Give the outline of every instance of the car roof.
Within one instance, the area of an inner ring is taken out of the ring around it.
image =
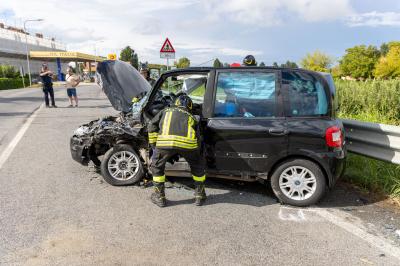
[[[289,68],[279,67],[267,66],[263,67],[255,66],[242,66],[240,67],[191,67],[179,69],[175,69],[164,72],[163,74],[177,74],[181,73],[202,72],[207,72],[213,70],[244,70],[259,69],[272,70],[276,70],[295,71],[293,70],[300,71],[320,75],[323,77],[328,75],[332,75],[330,73],[322,72],[318,72],[300,68]]]

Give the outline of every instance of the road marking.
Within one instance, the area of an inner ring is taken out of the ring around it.
[[[300,222],[304,222],[307,220],[305,215],[304,214],[303,210],[299,209],[280,208],[279,211],[278,215],[280,220],[287,221]]]
[[[2,168],[4,164],[12,153],[15,148],[24,135],[27,130],[33,121],[36,117],[39,111],[43,108],[44,104],[41,104],[28,118],[26,121],[12,140],[0,156],[0,169]]]
[[[388,242],[387,240],[382,237],[376,236],[368,232],[364,229],[347,221],[343,218],[329,211],[322,209],[309,209],[314,212],[323,218],[347,231],[352,234],[362,239],[367,242],[372,246],[376,247],[382,251],[395,257],[396,258],[400,259],[400,248],[397,247]],[[350,216],[352,215],[346,214]]]

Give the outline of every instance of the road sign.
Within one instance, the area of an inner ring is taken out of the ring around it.
[[[169,59],[175,59],[175,50],[172,45],[168,38],[166,38],[166,39],[160,50],[160,58]]]
[[[116,60],[117,58],[116,54],[114,53],[112,54],[108,54],[107,59],[110,60]]]

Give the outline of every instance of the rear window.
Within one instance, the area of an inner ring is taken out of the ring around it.
[[[328,102],[326,93],[323,84],[316,78],[312,75],[308,73],[297,71],[282,71],[282,82],[288,90],[288,101],[289,105],[285,107],[288,116],[325,116],[328,112]]]

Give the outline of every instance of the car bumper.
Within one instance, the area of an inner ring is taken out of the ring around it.
[[[89,158],[88,153],[89,147],[86,146],[88,145],[83,144],[81,140],[78,138],[74,136],[70,138],[70,150],[72,158],[76,161],[83,165],[88,165],[89,161]]]
[[[346,148],[335,151],[334,151],[328,154],[325,154],[325,169],[328,173],[329,183],[329,187],[332,188],[336,183],[343,175],[345,171],[346,167],[346,161],[347,153]]]

